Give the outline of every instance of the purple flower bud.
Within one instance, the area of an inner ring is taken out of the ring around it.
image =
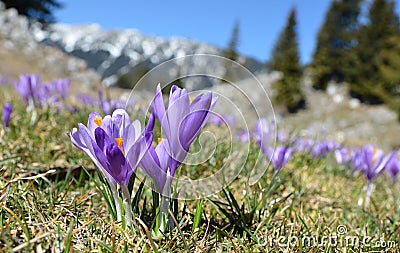
[[[387,164],[385,170],[388,176],[394,181],[396,181],[396,178],[398,174],[400,171],[400,162],[398,158],[397,157],[393,157]]]
[[[6,103],[4,107],[2,115],[2,119],[4,127],[6,127],[6,129],[9,125],[10,120],[12,111],[12,105],[10,103]]]
[[[214,107],[217,100],[211,92],[199,95],[193,99],[189,99],[188,93],[186,89],[182,89],[175,85],[171,88],[169,100],[167,108],[165,106],[160,85],[158,85],[156,93],[151,106],[153,112],[159,120],[162,129],[166,136],[167,141],[165,147],[171,157],[169,167],[171,176],[174,176],[175,171],[181,164],[187,155],[190,146],[200,132],[209,117],[211,111]]]
[[[291,147],[281,146],[277,146],[274,151],[273,149],[269,147],[263,150],[264,154],[269,158],[274,170],[274,178],[286,164],[289,160],[292,154],[292,149]]]

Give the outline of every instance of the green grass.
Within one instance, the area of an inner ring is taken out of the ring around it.
[[[259,150],[254,145],[250,145],[248,157],[240,174],[225,190],[199,201],[179,201],[175,217],[176,226],[161,239],[156,240],[150,236],[152,192],[146,185],[139,201],[138,219],[133,229],[123,229],[123,224],[115,222],[111,215],[109,208],[97,184],[99,178],[93,165],[83,153],[72,145],[66,133],[80,122],[86,123],[90,109],[81,109],[75,116],[69,113],[49,110],[37,110],[36,119],[31,112],[26,111],[21,101],[16,98],[13,102],[14,108],[10,128],[5,130],[0,126],[0,192],[10,185],[6,204],[0,206],[0,252],[20,251],[25,252],[39,251],[50,252],[154,252],[282,252],[362,252],[379,251],[395,252],[399,251],[400,219],[400,188],[398,183],[393,183],[384,175],[377,178],[370,205],[366,207],[358,204],[359,200],[364,197],[365,178],[358,174],[351,178],[349,170],[335,164],[331,156],[325,159],[312,159],[306,155],[295,155],[281,172],[277,181],[271,182],[272,174],[271,169],[254,185],[248,185],[249,172],[254,165]],[[209,125],[208,130],[216,133],[218,144],[212,159],[200,165],[182,167],[181,174],[194,179],[211,175],[224,165],[234,168],[242,164],[247,154],[247,147],[234,141],[232,157],[228,158],[230,145],[224,136],[218,136],[218,129]],[[385,241],[387,247],[372,247],[365,244],[381,240]],[[310,245],[300,243],[312,237],[321,245]],[[350,239],[359,238],[360,246],[346,243],[346,236]],[[346,234],[338,234],[337,228],[346,228]],[[335,240],[335,235],[338,243],[329,245],[327,239]],[[192,148],[199,151],[201,140]],[[268,166],[264,159],[258,166]],[[285,247],[288,239],[292,241],[292,245]],[[362,243],[362,238],[368,238],[367,242]],[[393,241],[396,247],[388,247]],[[206,144],[204,154],[209,151]],[[137,191],[137,183],[133,190]]]

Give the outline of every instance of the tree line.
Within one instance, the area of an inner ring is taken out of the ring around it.
[[[272,50],[271,58],[267,64],[267,69],[279,71],[283,74],[282,78],[274,84],[277,94],[275,99],[278,105],[283,106],[287,112],[293,113],[306,107],[306,100],[301,85],[301,79],[306,69],[310,75],[314,89],[323,91],[327,89],[329,81],[333,81],[348,86],[350,96],[357,99],[366,104],[386,104],[400,115],[400,27],[399,18],[395,10],[395,2],[391,0],[333,0],[327,12],[317,35],[316,43],[311,62],[306,66],[301,66],[299,56],[296,14],[295,7],[289,13],[286,24],[280,34]],[[238,54],[232,54],[232,45],[237,45],[231,41],[228,48],[229,56]],[[361,11],[364,6],[368,12],[363,15]],[[238,37],[236,24],[235,37]]]

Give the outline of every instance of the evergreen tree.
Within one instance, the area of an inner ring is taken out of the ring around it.
[[[288,112],[292,113],[296,112],[300,109],[305,107],[305,97],[300,85],[302,73],[299,57],[297,37],[296,11],[293,7],[289,15],[287,23],[280,35],[274,48],[272,54],[272,58],[268,65],[270,69],[280,71],[284,76],[274,84],[277,94],[275,99],[280,105],[285,107]]]
[[[376,83],[373,91],[376,96],[383,102],[398,113],[398,118],[400,122],[400,71],[400,36],[393,36],[387,40],[386,48],[382,50],[377,58],[378,73],[380,77],[380,81]]]
[[[349,74],[353,68],[354,56],[353,49],[356,44],[356,32],[359,26],[358,23],[358,19],[360,12],[360,5],[362,0],[334,0],[331,5],[326,15],[325,20],[318,34],[316,48],[313,55],[313,60],[311,64],[313,88],[325,90],[329,81],[343,82]]]
[[[20,15],[24,15],[30,19],[36,20],[40,22],[45,24],[54,22],[55,19],[52,13],[53,9],[57,9],[62,7],[62,5],[59,1],[55,0],[0,0],[5,3],[6,8],[15,8]]]
[[[234,61],[236,61],[238,57],[237,49],[239,42],[239,22],[237,21],[235,21],[232,31],[230,41],[229,41],[227,49],[224,50],[223,55],[225,57]]]
[[[358,44],[356,48],[357,64],[354,72],[350,79],[350,94],[354,97],[359,98],[363,103],[376,104],[384,102],[389,98],[395,84],[392,80],[397,79],[390,76],[388,71],[396,59],[389,59],[396,55],[396,37],[400,36],[399,23],[399,19],[395,12],[395,5],[393,1],[387,0],[374,0],[369,10],[368,17],[368,21],[360,30],[358,36]]]
[[[229,41],[227,48],[223,51],[222,56],[223,56],[233,61],[237,61],[239,56],[237,49],[239,42],[239,22],[236,20],[233,27],[230,40]],[[237,66],[236,64],[230,62],[226,62],[224,65],[225,71],[222,83],[236,82],[237,81],[241,78],[237,75],[238,71],[236,70]]]

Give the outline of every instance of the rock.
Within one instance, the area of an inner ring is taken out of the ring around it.
[[[349,104],[350,108],[354,109],[359,107],[360,105],[360,101],[358,99],[354,98],[353,98],[349,100]]]
[[[48,32],[44,30],[42,25],[37,22],[30,21],[24,16],[20,16],[14,8],[4,9],[4,5],[0,1],[0,36],[1,42],[0,46],[9,51],[14,51],[18,54],[22,54],[27,59],[32,59],[31,62],[37,62],[37,64],[40,68],[45,70],[51,67],[51,73],[59,73],[59,77],[68,77],[80,83],[90,84],[90,88],[99,80],[94,71],[88,70],[85,61],[75,57],[68,56],[57,49],[50,47],[45,47],[37,41],[44,39],[48,34]]]

